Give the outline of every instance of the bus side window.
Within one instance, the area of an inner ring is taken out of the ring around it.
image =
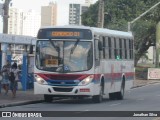
[[[112,57],[112,48],[111,39],[112,38],[108,37],[108,43],[109,55],[109,59],[113,58]]]
[[[99,40],[95,39],[95,62],[96,66],[99,66],[100,64],[100,52],[98,46],[98,41]]]
[[[104,35],[103,37],[103,59],[107,58],[106,57],[106,41]]]
[[[126,39],[124,39],[124,59],[127,59],[127,46]]]
[[[115,60],[118,54],[117,49],[117,47],[116,42],[117,44],[116,38],[114,38],[114,58]]]
[[[122,57],[122,39],[119,39],[119,49],[120,59],[124,59]]]
[[[115,44],[114,39],[112,36],[111,41],[111,59],[115,59],[115,53],[114,55],[115,51],[115,49],[114,42]]]
[[[105,37],[105,42],[106,40],[105,45],[106,43],[105,48],[105,58],[108,59],[109,59],[109,48],[108,41],[108,37]]]
[[[133,40],[131,38],[129,41],[129,51],[130,59],[133,59]]]
[[[129,39],[126,40],[127,50],[127,59],[130,59],[130,52],[129,43]]]

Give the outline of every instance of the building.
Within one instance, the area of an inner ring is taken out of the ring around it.
[[[92,4],[92,0],[86,0],[85,3],[85,4],[80,5],[82,4],[69,4],[69,24],[72,25],[81,25],[81,15],[88,10],[89,6]]]
[[[33,10],[29,10],[29,11],[23,13],[23,31],[22,35],[24,35],[36,37],[39,29],[40,28],[41,18],[40,13]]]
[[[24,35],[36,37],[37,35],[38,30],[40,27],[40,25],[41,21],[40,23],[41,18],[40,13],[37,12],[33,10],[25,11],[20,10],[16,8],[10,8],[9,11],[8,29],[8,34],[20,35]]]
[[[8,27],[8,34],[22,35],[22,31],[23,25],[22,26],[23,20],[23,12],[20,10],[16,8],[10,8],[9,11]]]
[[[80,17],[81,13],[81,5],[79,4],[69,4],[69,24],[72,25],[80,25],[81,23],[81,15]]]
[[[53,26],[57,25],[57,3],[51,2],[50,2],[48,6],[42,6],[41,9],[41,26]]]

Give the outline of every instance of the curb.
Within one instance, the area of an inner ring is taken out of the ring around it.
[[[160,83],[160,82],[158,82],[154,81],[156,82],[151,82],[149,83],[136,86],[132,87],[131,89],[142,87],[148,85],[153,84]]]
[[[18,102],[7,104],[0,105],[0,108],[10,107],[23,105],[32,104],[44,102],[44,100],[34,100],[32,101],[24,101]]]

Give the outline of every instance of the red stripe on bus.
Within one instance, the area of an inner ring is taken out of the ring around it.
[[[44,79],[47,80],[53,80],[51,79],[56,80],[82,80],[91,75],[93,75],[93,74],[47,74],[37,73],[37,75],[38,75]],[[122,77],[122,73],[108,73],[104,74],[105,79],[106,78],[110,78],[115,79],[120,78]],[[126,74],[125,72],[125,77],[133,77],[135,73],[133,72],[127,72]],[[99,80],[101,75],[102,74],[94,74],[94,79],[95,80]]]

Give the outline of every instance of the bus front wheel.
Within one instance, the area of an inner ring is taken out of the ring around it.
[[[101,84],[100,92],[99,95],[96,95],[92,97],[92,101],[96,103],[101,103],[103,99],[103,88]]]
[[[51,95],[44,95],[44,98],[45,102],[52,102],[52,100],[53,100]]]

